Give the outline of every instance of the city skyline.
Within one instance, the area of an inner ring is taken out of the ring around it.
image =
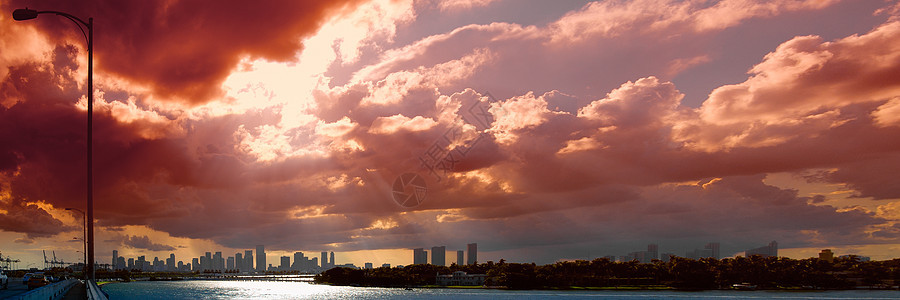
[[[551,263],[557,260],[658,256],[662,254],[727,257],[749,250],[795,258],[815,257],[824,249],[882,260],[896,257],[900,244],[900,140],[900,92],[900,0],[717,0],[707,1],[645,0],[549,1],[453,0],[279,1],[260,3],[225,0],[211,8],[201,1],[152,2],[11,0],[0,3],[0,160],[0,252],[26,266],[43,264],[42,250],[53,251],[65,261],[82,261],[85,236],[93,236],[96,261],[109,263],[113,249],[122,257],[203,258],[229,265],[228,257],[275,266],[298,251],[320,262],[405,265],[412,261],[411,249],[422,248],[429,262],[452,264],[475,241],[477,260]],[[63,18],[43,17],[21,23],[12,19],[13,9],[62,11],[95,22],[91,96],[87,97],[88,59],[83,35]],[[93,235],[85,233],[87,144],[92,146]],[[94,99],[92,141],[87,143],[87,99]]]

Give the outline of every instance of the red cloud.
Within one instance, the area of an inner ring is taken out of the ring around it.
[[[2,10],[7,13],[27,6],[32,9],[63,11],[84,19],[94,17],[95,51],[96,71],[108,73],[147,87],[162,100],[176,100],[191,103],[202,103],[221,95],[220,85],[243,57],[260,58],[275,61],[296,61],[295,53],[302,48],[301,40],[315,32],[323,21],[355,1],[273,1],[257,2],[235,1],[200,1],[196,0],[159,2],[101,0],[97,1],[43,1],[38,4],[18,0],[3,3]],[[36,26],[52,37],[67,37],[74,45],[84,45],[79,33],[67,19],[53,17],[42,17],[38,20],[15,24],[19,26]]]

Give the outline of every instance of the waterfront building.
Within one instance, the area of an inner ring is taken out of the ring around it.
[[[243,258],[244,262],[244,271],[248,272],[252,272],[254,269],[254,259],[253,255],[252,250],[245,250]]]
[[[236,269],[242,272],[246,270],[244,262],[242,253],[239,252],[235,254],[235,269]]]
[[[234,270],[235,268],[235,257],[228,257],[227,260],[226,265],[226,269],[229,270]]]
[[[176,270],[176,261],[174,253],[171,253],[169,257],[169,258],[166,259],[166,270],[168,271],[172,271]]]
[[[457,271],[447,275],[436,274],[436,285],[447,286],[480,286],[484,285],[485,279],[488,276],[485,274],[468,274],[463,271]]]
[[[434,265],[441,266],[445,266],[446,262],[445,255],[446,257],[446,247],[444,246],[437,246],[431,248],[431,257],[432,255],[431,263]]]
[[[477,243],[471,243],[467,245],[468,256],[467,259],[467,264],[472,265],[473,265],[477,263]]]
[[[712,257],[717,259],[721,259],[720,246],[721,245],[717,242],[713,242],[706,244],[703,249],[708,249],[712,250]]]
[[[266,256],[264,248],[264,245],[257,245],[256,248],[256,259],[257,271],[261,272],[265,272],[266,270],[267,263],[266,262]]]
[[[413,249],[413,264],[427,264],[427,252],[422,248],[417,248]]]
[[[118,252],[117,250],[113,250],[112,253],[112,267],[115,271],[117,265],[118,257]]]
[[[829,263],[833,263],[834,261],[834,253],[830,250],[832,249],[823,249],[819,254],[819,260],[828,262]]]
[[[766,246],[761,247],[752,249],[745,251],[745,256],[760,255],[758,256],[767,257],[771,256],[773,257],[777,257],[778,246],[776,241],[772,241]]]
[[[460,266],[462,266],[464,263],[464,251],[462,250],[458,250],[457,253],[457,257],[456,264]]]
[[[291,270],[290,269],[291,265],[290,258],[289,256],[281,256],[280,261],[280,265],[278,269],[281,271]]]

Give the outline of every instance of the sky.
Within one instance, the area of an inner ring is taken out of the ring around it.
[[[651,243],[678,255],[717,241],[726,257],[776,241],[783,256],[807,259],[823,248],[880,259],[894,259],[900,249],[900,27],[900,4],[893,0],[659,0],[549,1],[513,0],[273,1],[39,1],[9,0],[0,6],[0,255],[21,260],[17,267],[41,267],[43,249],[73,263],[81,259],[82,215],[64,208],[86,209],[87,56],[85,38],[71,21],[48,14],[29,21],[15,22],[10,13],[17,8],[63,11],[94,22],[93,150],[96,260],[107,263],[114,249],[124,256],[168,257],[187,262],[205,252],[221,251],[227,257],[265,244],[270,264],[292,252],[336,251],[337,263],[411,264],[412,249],[444,245],[450,253],[477,242],[480,260],[550,263],[563,259],[588,259],[643,250]]]

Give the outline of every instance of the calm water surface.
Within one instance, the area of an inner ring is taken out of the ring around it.
[[[411,290],[386,288],[369,288],[319,285],[297,282],[185,280],[170,282],[139,282],[119,283],[104,285],[103,290],[107,292],[111,299],[514,299],[518,300],[537,299],[625,299],[629,300],[650,299],[656,300],[669,299],[900,299],[900,291],[831,291],[809,292],[759,291],[713,291],[691,292],[667,291],[520,291],[473,289],[415,289]]]

